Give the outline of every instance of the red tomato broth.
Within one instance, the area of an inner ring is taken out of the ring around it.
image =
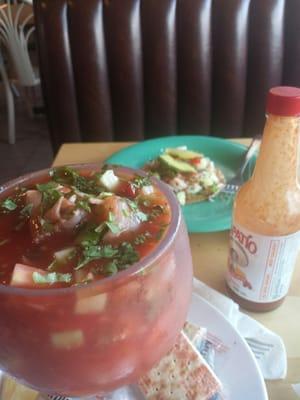
[[[80,396],[109,392],[115,388],[135,381],[150,368],[171,348],[185,320],[190,297],[192,281],[192,266],[187,234],[182,220],[179,221],[171,243],[162,254],[143,270],[112,284],[102,285],[103,280],[90,285],[81,286],[59,290],[45,290],[41,294],[33,289],[30,294],[20,292],[0,291],[0,368],[21,379],[25,383],[46,393]],[[53,335],[74,332],[81,332],[80,336],[58,347],[53,344]],[[162,213],[151,225],[143,223],[137,233],[153,229],[153,233],[158,234],[157,226],[161,222],[167,222]],[[143,243],[136,246],[141,258],[147,255],[147,244]],[[160,242],[149,240],[149,252],[155,249]]]
[[[100,205],[100,214],[93,210],[97,208],[91,205],[91,212],[87,214],[83,223],[75,227],[71,231],[55,232],[44,238],[37,243],[34,242],[34,235],[40,233],[39,218],[47,215],[47,210],[43,214],[40,210],[34,211],[30,218],[20,220],[20,212],[26,204],[24,200],[27,190],[36,190],[36,183],[17,192],[9,197],[19,206],[13,211],[0,212],[0,284],[9,284],[14,267],[17,263],[26,265],[47,271],[54,258],[55,252],[74,246],[74,242],[80,233],[81,228],[94,221],[99,225],[106,220]],[[136,228],[122,232],[107,239],[100,240],[99,244],[103,243],[116,247],[125,242],[131,244],[138,257],[137,261],[149,254],[157,245],[165,234],[171,218],[169,206],[165,196],[153,185],[154,193],[149,197],[147,207],[143,204],[138,206],[138,211],[147,216],[148,221],[141,221]],[[79,262],[80,254],[76,254],[72,259],[59,266],[53,271],[65,274],[73,273],[71,284],[64,282],[55,282],[54,287],[64,287],[77,283],[73,274]],[[86,275],[91,271],[99,270],[93,279],[102,279],[106,274],[101,272],[101,267],[104,267],[108,260],[99,259],[86,263],[84,267]],[[126,175],[119,178],[122,179],[113,193],[121,199],[127,199],[123,195],[128,192],[128,187],[132,187],[133,176]],[[137,199],[142,188],[135,188],[131,191],[135,194],[129,197],[131,201]],[[90,172],[84,172],[79,175],[89,180],[94,178],[94,174]],[[46,183],[52,182],[51,178],[43,179],[39,182]],[[150,218],[151,212],[156,208],[159,212]],[[143,240],[136,242],[141,236]],[[43,285],[48,288],[52,285]],[[113,256],[109,261],[114,261]],[[147,199],[148,195],[142,197]],[[126,269],[130,264],[125,266]]]

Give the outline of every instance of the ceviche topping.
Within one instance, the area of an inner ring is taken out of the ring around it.
[[[178,200],[181,205],[188,203],[210,199],[218,194],[225,184],[225,178],[221,170],[215,166],[214,162],[202,154],[194,151],[188,150],[186,146],[182,146],[175,148],[168,148],[159,156],[145,165],[144,168],[146,171],[150,172],[168,184],[176,194]]]

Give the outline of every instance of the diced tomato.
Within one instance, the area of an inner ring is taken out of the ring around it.
[[[193,165],[197,165],[200,164],[201,160],[201,158],[199,157],[197,157],[190,160],[190,161]]]
[[[135,198],[137,193],[136,192],[136,188],[129,182],[123,182],[118,191],[120,195],[121,195],[128,198]]]

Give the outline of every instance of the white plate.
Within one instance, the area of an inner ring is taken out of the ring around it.
[[[224,386],[225,398],[229,400],[267,400],[268,397],[264,381],[254,356],[244,339],[239,334],[218,310],[196,294],[194,292],[188,316],[189,321],[199,326],[206,327],[209,333],[215,335],[229,349],[223,352],[216,352],[215,366],[214,370]]]

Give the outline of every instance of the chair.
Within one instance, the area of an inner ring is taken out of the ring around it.
[[[20,4],[13,4],[12,0],[8,0],[4,3],[0,0],[0,42],[7,51],[17,79],[17,83],[23,90],[25,94],[38,85],[40,81],[36,75],[31,62],[28,49],[28,42],[31,35],[35,29],[35,25],[31,27],[26,31],[29,21],[33,18],[32,7],[26,6],[23,2]],[[15,117],[14,100],[11,88],[11,82],[9,80],[6,72],[2,54],[0,54],[0,72],[4,87],[7,101],[8,115],[8,142],[13,145],[16,141],[15,128]],[[27,96],[25,95],[26,104],[29,106]]]
[[[8,127],[7,131],[8,133],[8,143],[10,144],[14,144],[16,140],[15,123],[15,108],[13,94],[7,74],[2,54],[0,48],[0,76],[2,81],[5,94],[6,101],[7,107],[7,117]]]
[[[62,142],[122,140],[141,140],[155,136],[179,134],[214,135],[226,137],[251,136],[260,133],[263,125],[266,93],[270,87],[282,84],[300,86],[300,42],[298,38],[300,7],[300,0],[78,0],[34,0],[34,6],[40,55],[40,69],[52,140],[55,150]]]
[[[25,29],[28,23],[33,17],[33,13],[27,12],[28,15],[22,21],[21,19],[23,10],[26,8],[24,3],[13,5],[10,0],[9,0],[0,7],[0,38],[4,45],[7,49],[11,58],[19,83],[23,86],[29,87],[30,86],[34,86],[39,83],[39,79],[35,73],[30,58],[28,48],[28,42],[31,35],[35,29],[34,25],[25,33]]]

